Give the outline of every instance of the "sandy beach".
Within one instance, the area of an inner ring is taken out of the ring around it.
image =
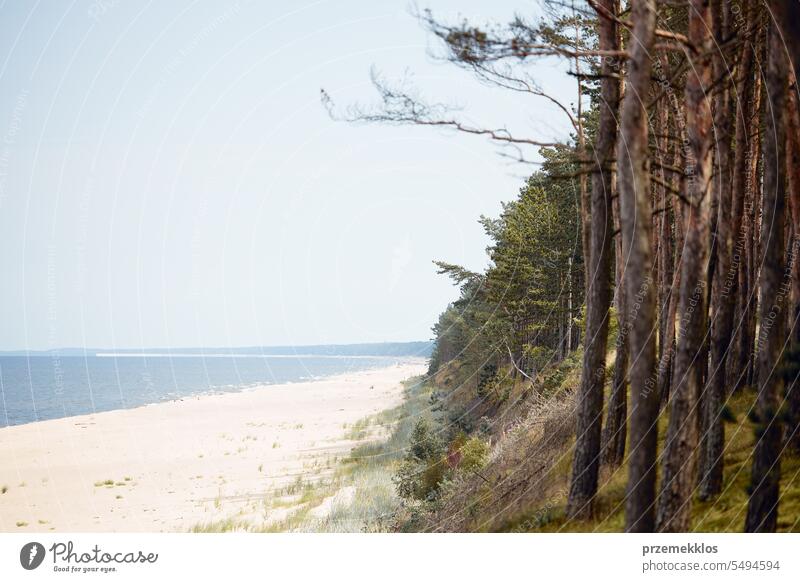
[[[298,479],[318,478],[355,444],[346,437],[348,426],[367,416],[395,406],[402,400],[402,381],[425,371],[425,361],[417,360],[387,368],[348,374],[317,381],[269,386],[247,392],[202,396],[137,408],[39,422],[0,429],[0,532],[54,531],[59,532],[141,532],[186,531],[199,524],[240,516],[264,523],[281,519],[280,510],[266,505],[263,501]]]

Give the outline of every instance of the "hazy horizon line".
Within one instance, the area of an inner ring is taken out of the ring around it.
[[[162,356],[166,355],[179,356],[194,356],[201,355],[222,357],[239,351],[239,355],[274,356],[295,355],[290,353],[258,353],[268,351],[293,351],[325,348],[326,350],[343,349],[357,350],[361,348],[380,347],[385,348],[409,348],[413,346],[431,348],[434,340],[412,340],[404,341],[363,342],[348,343],[281,345],[212,346],[154,347],[116,348],[90,347],[65,347],[41,349],[10,349],[0,350],[0,356],[17,355],[66,355],[70,354],[108,356]],[[357,355],[378,356],[393,354],[340,354],[353,356]],[[298,355],[308,355],[328,356],[337,354],[315,354],[307,352]]]

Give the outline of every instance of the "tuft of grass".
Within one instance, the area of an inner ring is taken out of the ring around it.
[[[10,488],[6,485],[2,485],[4,486],[0,487],[0,494],[6,494],[9,489]]]
[[[358,441],[362,440],[368,437],[370,433],[369,428],[373,420],[370,416],[356,421],[347,431],[344,437],[349,440]]]
[[[245,521],[234,517],[230,517],[223,520],[196,525],[192,527],[190,531],[193,533],[223,533],[235,531],[249,531],[251,526]]]
[[[26,527],[28,526],[28,522],[24,521],[17,521],[16,523],[16,527]]]
[[[105,486],[109,487],[113,487],[115,483],[113,479],[105,479],[107,480],[99,481],[95,482],[94,485],[96,487],[101,487]]]

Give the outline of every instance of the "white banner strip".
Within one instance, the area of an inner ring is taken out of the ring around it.
[[[712,580],[729,581],[800,580],[800,534],[689,534],[685,535],[597,534],[165,534],[0,534],[0,581],[65,579],[142,580],[320,580],[373,581],[486,580],[589,580]]]

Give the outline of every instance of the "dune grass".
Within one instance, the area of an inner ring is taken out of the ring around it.
[[[396,465],[403,457],[412,429],[419,415],[428,409],[432,387],[419,377],[405,381],[404,400],[400,405],[364,418],[344,428],[346,439],[361,442],[353,448],[348,456],[332,463],[330,458],[322,466],[316,461],[311,467],[318,473],[324,470],[328,474],[314,480],[297,476],[294,481],[275,491],[261,503],[267,518],[272,511],[280,510],[283,517],[274,521],[266,520],[266,525],[256,525],[245,515],[239,515],[216,521],[195,525],[190,531],[200,533],[214,533],[236,531],[265,532],[342,532],[387,531],[400,501],[392,480]]]
[[[396,465],[403,456],[414,424],[421,413],[428,408],[432,387],[419,378],[414,378],[405,382],[404,399],[400,405],[362,419],[350,426],[345,438],[365,441],[352,449],[350,454],[336,467],[330,480],[309,490],[307,504],[286,519],[267,527],[267,531],[339,532],[384,531],[388,529],[394,514],[400,502],[392,479]],[[327,500],[331,501],[330,510],[322,517],[314,517],[311,510]],[[336,493],[350,487],[353,493],[347,500],[340,500]]]

